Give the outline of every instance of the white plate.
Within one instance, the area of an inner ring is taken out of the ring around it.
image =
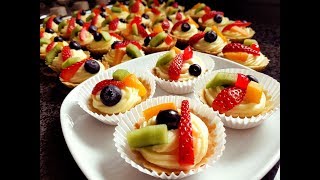
[[[127,179],[134,180],[138,180],[157,179],[140,172],[132,167],[122,159],[114,146],[113,139],[113,135],[115,126],[109,126],[95,119],[80,108],[77,104],[77,93],[80,88],[76,87],[67,96],[63,102],[60,111],[61,124],[64,137],[71,153],[76,162],[87,178],[91,180],[112,180],[116,179],[121,180]],[[259,126],[251,129],[243,130],[237,130],[226,128],[226,148],[220,160],[212,167],[201,173],[185,178],[189,180],[213,180],[211,179],[224,180],[256,180],[260,179],[273,167],[280,157],[280,109],[263,123]],[[148,64],[148,59],[155,54],[145,56],[123,63],[109,69],[119,68],[136,67],[137,70],[145,71]],[[217,57],[199,53],[215,60],[215,69],[232,68],[247,68],[233,62]],[[157,86],[154,97],[168,94]],[[185,95],[193,99],[193,93]]]

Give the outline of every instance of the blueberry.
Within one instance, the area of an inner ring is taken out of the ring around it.
[[[69,47],[72,49],[78,50],[82,48],[81,47],[79,43],[75,41],[71,41],[69,44]]]
[[[62,19],[60,17],[56,17],[52,20],[57,24],[58,24],[62,22]]]
[[[151,40],[151,38],[152,37],[148,36],[144,39],[144,46],[148,46]]]
[[[63,40],[63,38],[59,36],[57,36],[54,38],[54,42],[62,42]]]
[[[104,12],[101,12],[100,15],[101,17],[106,18],[107,16],[108,15]]]
[[[124,3],[124,5],[129,5],[130,3],[131,2],[126,0],[122,3]]]
[[[115,45],[121,41],[114,41],[112,45],[111,46],[112,49],[115,49]]]
[[[146,25],[142,23],[140,25],[145,29],[146,29]]]
[[[76,23],[81,26],[83,26],[84,23],[83,20],[79,19],[76,19]]]
[[[209,31],[205,34],[204,39],[205,41],[210,43],[215,41],[217,38],[217,34],[213,31]]]
[[[178,127],[179,122],[181,117],[177,111],[170,109],[168,110],[164,110],[159,112],[156,118],[156,124],[166,124],[168,129],[168,130],[173,129],[177,129]]]
[[[121,100],[122,94],[121,90],[116,86],[112,85],[108,85],[102,89],[100,94],[100,98],[103,104],[107,106],[113,106],[115,105]]]
[[[102,34],[98,32],[94,32],[93,34],[95,42],[96,41],[100,41],[102,38]]]
[[[259,83],[258,79],[252,75],[247,75],[248,79],[251,81],[253,81]]]
[[[106,6],[101,6],[100,9],[101,11],[105,11],[106,10]]]
[[[218,14],[217,13],[214,17],[214,21],[217,23],[221,23],[223,18],[222,15]]]
[[[53,34],[51,33],[54,33],[54,30],[49,28],[47,28],[46,27],[45,32]]]
[[[100,66],[98,62],[94,60],[87,60],[84,65],[85,70],[88,72],[92,74],[97,74],[95,73],[99,72],[100,68]]]
[[[193,75],[191,76],[196,76],[196,77],[200,75],[201,73],[201,67],[197,64],[192,64],[189,68],[189,74]]]
[[[93,25],[90,25],[88,31],[91,33],[93,33],[97,31],[97,27]]]
[[[125,19],[121,18],[118,20],[123,23],[127,23]]]
[[[143,6],[147,6],[147,4],[146,3],[142,1]]]
[[[142,13],[142,17],[146,19],[149,19],[149,16],[148,15],[144,13],[143,15]]]
[[[184,23],[181,25],[181,30],[184,32],[188,32],[186,31],[190,30],[191,27],[190,26],[188,23]]]
[[[172,22],[172,21],[168,16],[167,18],[168,20]]]
[[[159,4],[165,3],[164,2],[164,0],[158,0]]]
[[[86,13],[86,11],[85,10],[81,10],[80,14],[83,15],[87,14]]]

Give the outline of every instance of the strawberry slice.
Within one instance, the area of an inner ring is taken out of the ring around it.
[[[231,29],[231,28],[235,26],[242,27],[246,27],[251,25],[251,22],[246,22],[236,21],[233,23],[229,24],[223,28],[222,32],[224,32]]]
[[[148,35],[148,33],[147,32],[141,24],[137,24],[138,32],[143,38],[147,37]]]
[[[208,20],[213,18],[215,15],[219,14],[223,16],[224,16],[224,13],[220,11],[209,11],[209,12],[202,16],[202,22],[204,22]]]
[[[99,14],[96,14],[93,18],[91,22],[92,25],[96,25],[98,21],[98,18]]]
[[[154,8],[152,8],[151,11],[152,12],[157,15],[159,15],[161,13],[158,9]]]
[[[189,21],[188,17],[187,19],[180,21],[176,22],[173,26],[171,30],[171,32],[172,32],[180,26],[180,25]]]
[[[205,36],[205,32],[200,32],[192,36],[189,40],[189,44],[192,46]]]
[[[168,73],[169,75],[170,80],[178,80],[180,76],[181,68],[182,70],[183,60],[183,54],[178,54],[172,61],[169,67]]]
[[[44,31],[40,31],[40,38],[44,37]]]
[[[229,88],[224,88],[217,96],[214,100],[212,104],[213,111],[214,110],[221,112],[219,113],[224,113],[233,108],[242,102],[247,91],[238,87],[227,87]]]
[[[95,85],[95,86],[92,91],[92,94],[95,95],[105,87],[109,85],[113,85],[119,87],[121,89],[122,89],[126,86],[125,85],[122,81],[119,81],[111,79],[108,79],[101,81]]]
[[[193,139],[192,128],[190,111],[189,106],[189,101],[187,100],[183,100],[181,104],[181,119],[180,119],[178,128],[179,134],[179,156],[178,161],[180,165],[193,165],[194,163],[194,154]]]
[[[69,46],[64,46],[62,49],[61,53],[62,57],[63,62],[64,61],[71,57],[72,55],[71,50]]]
[[[113,31],[115,31],[116,30],[119,23],[119,18],[117,18],[113,19],[112,21],[110,21],[109,25],[109,29]]]
[[[250,81],[248,77],[246,75],[239,73],[238,72],[237,79],[235,85],[235,86],[240,88],[246,90],[248,85]]]
[[[260,48],[258,44],[251,44],[251,46],[250,47],[255,50],[260,52]]]
[[[139,12],[140,7],[140,3],[141,2],[137,1],[131,6],[130,11],[131,13],[135,13]]]
[[[123,37],[115,33],[111,32],[109,32],[110,35],[120,40],[123,40]]]
[[[251,48],[251,47],[246,46],[240,43],[232,43],[228,44],[224,47],[222,51],[223,53],[228,52],[246,52],[250,54],[252,54],[258,56],[260,55],[260,52]]]
[[[155,0],[153,1],[155,6],[159,6],[160,5],[158,0]]]
[[[51,16],[46,23],[46,28],[52,29],[53,20],[55,17],[56,16]]]
[[[61,78],[65,81],[69,81],[74,75],[83,64],[86,60],[82,60],[84,61],[80,61],[64,69],[63,68],[60,74],[60,78]],[[65,47],[67,47],[66,45]]]
[[[154,32],[148,35],[151,37],[153,37],[157,35],[159,33]]]
[[[166,44],[169,45],[173,42],[173,38],[169,35],[167,35],[167,36],[164,41],[165,41]]]
[[[76,16],[77,19],[81,19],[82,14],[81,16],[82,9],[79,9],[79,10]]]
[[[101,12],[100,8],[98,7],[94,9],[93,8],[93,12],[97,15],[99,15]]]
[[[212,10],[211,9],[209,6],[205,6],[203,10],[207,13],[208,13]]]
[[[84,41],[87,37],[87,33],[85,32],[88,32],[86,28],[82,28],[80,32],[80,33],[79,37],[80,41]]]
[[[193,52],[191,48],[191,46],[189,46],[185,48],[183,54],[183,59],[184,61],[189,59],[192,58],[193,54]]]
[[[142,47],[140,43],[136,41],[130,41],[131,44],[133,44],[139,48],[137,49],[142,49]]]
[[[141,49],[142,47],[141,46],[137,41],[125,40],[126,41],[119,42],[114,45],[114,48],[117,49],[125,47],[129,44],[131,44],[129,43],[133,44],[139,48],[137,49]]]
[[[168,20],[166,18],[164,21],[163,19],[162,25],[161,25],[163,30],[166,31],[170,28],[170,24]]]
[[[177,8],[178,8],[178,2],[174,2],[172,5],[172,7]]]
[[[180,21],[182,18],[182,14],[179,12],[177,12],[176,15],[176,20]]]
[[[75,18],[71,18],[70,20],[67,28],[67,32],[65,33],[70,34],[71,34],[71,33],[75,27],[76,21],[76,19]]]
[[[49,44],[48,45],[46,48],[46,52],[49,52],[52,48],[53,50],[53,48],[55,44],[54,40],[53,42],[52,42]]]

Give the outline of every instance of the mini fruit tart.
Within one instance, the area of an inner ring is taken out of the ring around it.
[[[193,48],[194,49],[198,51],[214,55],[221,53],[224,46],[227,45],[228,41],[223,35],[217,28],[218,27],[212,26],[214,27],[210,28],[207,27],[204,32],[200,32],[194,35],[189,39],[189,43]]]
[[[75,36],[75,34],[73,33],[80,31],[82,27],[80,27],[84,25],[84,24],[82,20],[80,21],[78,20],[74,17],[72,17],[72,18],[64,20],[59,24],[58,29],[59,35],[61,36],[65,39],[72,39],[70,38]],[[76,30],[75,31],[75,32],[72,31]]]
[[[112,20],[111,16],[107,16],[103,22],[102,21],[102,25],[101,30],[104,31],[120,34],[122,33],[122,31],[126,30],[127,26],[126,20],[117,18],[117,17],[113,19]]]
[[[94,36],[94,40],[89,44],[86,46],[89,51],[93,54],[100,55],[107,54],[110,49],[112,44],[116,41],[122,41],[123,39],[122,37],[117,34],[113,33],[109,33],[105,31],[99,31],[101,32],[96,31],[93,35]]]
[[[229,24],[222,29],[222,31],[223,35],[229,39],[234,42],[243,42],[245,38],[246,39],[252,38],[254,36],[255,32],[252,28],[248,27],[249,26],[252,24],[249,22],[237,20],[237,21],[234,22]]]
[[[199,32],[198,28],[199,26],[189,17],[186,18],[186,19],[176,22],[172,28],[170,33],[173,37],[177,38],[178,43],[184,44],[184,45],[188,44],[188,42],[191,37]]]
[[[45,28],[40,28],[40,39],[43,39],[41,38],[49,40],[54,38],[55,37],[59,35],[51,29]]]
[[[57,42],[62,42],[61,46],[68,46],[68,43],[65,41],[64,41],[62,37],[58,36],[54,37],[53,36],[49,39],[45,38],[40,38],[40,59],[41,59],[45,60],[48,52],[49,52],[59,43]]]
[[[175,46],[177,41],[176,39],[170,36],[170,35],[163,31],[159,32],[156,32],[152,33],[149,35],[144,39],[144,43],[142,47],[143,51],[147,54],[155,53],[156,52],[165,51],[169,50]]]
[[[147,37],[150,32],[149,31],[145,26],[141,25],[142,19],[141,17],[137,16],[127,25],[126,31],[125,29],[122,34],[125,39],[130,40],[136,41],[140,43],[141,45],[144,43],[144,39]]]
[[[257,41],[253,39],[246,39],[245,41],[244,39],[244,44],[238,43],[231,43],[227,45],[223,48],[222,53],[219,55],[225,58],[243,65],[253,69],[257,71],[261,71],[264,70],[269,63],[269,59],[264,55],[261,53],[260,48]]]
[[[231,23],[232,23],[229,19],[228,17],[225,17],[223,12],[217,11],[210,11],[202,16],[202,17],[198,19],[198,22],[201,28],[204,29],[207,27],[217,26],[220,31],[227,25]]]
[[[82,27],[80,26],[75,27],[72,32],[70,38],[70,39],[79,43],[82,48],[86,49],[86,46],[90,44],[93,40],[94,42],[94,38],[93,34],[97,32],[97,27],[93,25],[92,25],[88,22],[89,23],[85,23]]]
[[[146,174],[163,179],[180,178],[186,177],[213,165],[220,157],[225,148],[225,131],[223,124],[217,116],[206,106],[188,98],[179,96],[164,96],[156,98],[150,99],[133,109],[129,119],[129,114],[123,117],[123,121],[119,122],[114,135],[114,139],[118,151],[125,160],[134,167]]]
[[[87,17],[90,15],[90,14],[85,11],[86,10],[81,9],[73,12],[73,17],[75,17],[77,21],[78,24],[82,26],[84,22],[86,22]]]
[[[87,24],[88,22],[92,25],[98,28],[98,30],[101,26],[102,28],[102,23],[104,22],[106,17],[107,17],[107,14],[104,12],[96,13],[92,12],[86,19]]]
[[[223,70],[214,71],[206,77],[200,80],[194,90],[196,99],[213,108],[214,111],[218,113],[228,127],[240,129],[253,127],[258,125],[273,113],[276,108],[280,105],[280,100],[279,102],[280,95],[279,91],[280,87],[279,83],[270,77],[252,70],[244,69],[221,69]]]
[[[62,21],[61,17],[55,16],[57,15],[51,15],[44,19],[43,24],[43,28],[48,29],[50,29],[55,32],[58,32],[58,26]]]
[[[138,42],[134,41],[124,40],[126,41],[114,41],[109,52],[102,57],[102,63],[107,66],[109,66],[111,67],[130,60],[136,58],[140,57],[145,55],[140,44]]]
[[[188,15],[196,21],[201,17],[207,13],[211,11],[211,8],[205,4],[203,3],[197,3],[197,4],[192,7],[192,8],[185,12],[185,15]]]
[[[117,17],[120,19],[126,19],[129,14],[130,14],[128,6],[122,4],[117,1],[111,8],[106,8],[106,12],[113,17],[113,20],[116,16]]]

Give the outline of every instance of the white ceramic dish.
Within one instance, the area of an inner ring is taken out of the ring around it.
[[[64,137],[71,153],[76,162],[87,178],[91,180],[111,180],[116,179],[123,180],[127,179],[134,180],[142,180],[157,179],[140,172],[132,167],[121,158],[114,145],[113,136],[115,126],[110,126],[103,123],[94,118],[81,109],[77,103],[77,97],[79,88],[75,87],[68,95],[63,102],[60,111],[61,124]],[[231,180],[235,179],[240,180],[256,180],[260,179],[273,167],[280,157],[280,109],[266,121],[257,127],[245,130],[237,130],[226,128],[226,146],[223,155],[217,163],[212,167],[201,173],[185,178],[187,180],[209,180],[216,179]],[[144,71],[150,57],[156,54],[151,54],[119,65],[109,69],[124,68],[135,66],[139,70]],[[215,56],[207,55],[207,57],[215,60],[215,69],[232,68],[247,68],[230,61]],[[154,97],[170,94],[157,87]],[[184,95],[193,99],[193,93]]]

